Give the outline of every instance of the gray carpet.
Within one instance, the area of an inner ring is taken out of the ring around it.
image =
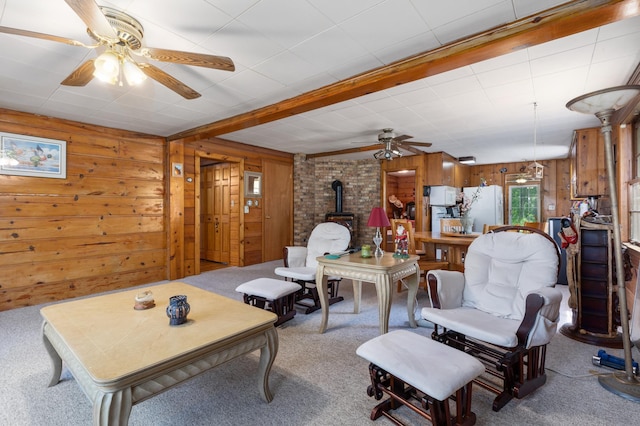
[[[256,377],[258,352],[240,357],[162,394],[133,407],[130,419],[130,425],[370,425],[369,413],[377,401],[367,396],[366,389],[369,383],[367,362],[356,355],[355,350],[362,343],[378,334],[377,302],[373,285],[363,284],[362,313],[354,316],[350,281],[345,281],[339,289],[346,301],[331,306],[328,331],[319,335],[320,312],[306,315],[299,312],[295,318],[278,328],[280,347],[270,378],[274,400],[267,405],[259,396]],[[606,391],[598,383],[596,374],[607,374],[609,370],[592,365],[591,358],[599,348],[574,341],[558,334],[548,347],[548,383],[525,399],[512,401],[498,413],[491,411],[492,394],[475,386],[473,397],[473,410],[477,415],[479,425],[629,425],[640,424],[640,405]],[[61,383],[48,389],[51,366],[40,336],[40,305],[0,313],[0,367],[2,374],[0,389],[0,425],[89,425],[93,421],[91,404],[65,368]],[[238,284],[259,277],[275,277],[273,270],[281,262],[271,262],[243,268],[232,267],[181,280],[241,301],[241,295],[233,291]],[[389,330],[408,328],[405,292],[394,298]],[[405,408],[397,411],[407,424],[425,424],[424,420]],[[418,297],[420,307],[426,303],[426,294],[420,290]],[[417,333],[428,336],[432,329],[418,327]],[[379,419],[375,424],[392,424],[386,419]],[[607,351],[619,355],[621,351]],[[634,357],[639,358],[634,347]]]

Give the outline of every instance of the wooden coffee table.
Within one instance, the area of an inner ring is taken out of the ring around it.
[[[42,330],[44,343],[53,362],[53,374],[49,387],[59,383],[63,361],[93,404],[93,420],[95,425],[127,424],[132,406],[231,359],[260,349],[258,381],[260,395],[269,403],[273,398],[268,385],[268,376],[278,350],[278,337],[274,324],[277,319],[276,314],[179,282],[144,288],[153,292],[156,307],[139,311],[133,309],[135,296],[142,290],[126,291],[47,306],[40,310],[44,320]],[[169,296],[185,294],[191,307],[187,323],[171,327],[166,312]]]

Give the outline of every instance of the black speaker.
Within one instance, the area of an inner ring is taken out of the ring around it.
[[[423,196],[427,197],[430,196],[430,191],[431,187],[429,186],[423,186]]]

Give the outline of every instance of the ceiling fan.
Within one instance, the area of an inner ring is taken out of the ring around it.
[[[374,158],[390,160],[403,155],[401,149],[417,154],[424,154],[425,152],[419,149],[414,146],[429,147],[433,145],[431,143],[406,141],[414,137],[407,135],[396,136],[392,128],[385,128],[378,135],[378,143],[358,148],[350,148],[342,150],[313,154],[309,154],[305,157],[309,158],[338,155],[375,150],[379,150],[374,154]]]
[[[140,84],[148,76],[187,99],[194,99],[200,97],[199,93],[155,66],[143,60],[153,60],[197,66],[229,71],[235,71],[234,61],[226,57],[142,46],[143,28],[139,21],[127,14],[113,8],[98,6],[94,0],[64,0],[83,21],[87,26],[87,33],[96,43],[88,44],[63,37],[7,27],[0,26],[0,32],[48,40],[93,49],[99,48],[105,51],[96,58],[86,61],[73,71],[61,84],[71,86],[85,86],[95,77],[112,84],[122,85],[123,79],[130,85]],[[142,58],[141,62],[135,61],[134,57]]]

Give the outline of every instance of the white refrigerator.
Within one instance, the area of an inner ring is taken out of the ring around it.
[[[478,197],[471,207],[470,216],[474,218],[473,228],[473,232],[482,232],[485,224],[492,225],[499,225],[504,224],[504,216],[503,187],[496,185],[489,185],[491,186],[480,187],[480,192]],[[466,198],[470,199],[479,187],[465,187],[463,190]]]

